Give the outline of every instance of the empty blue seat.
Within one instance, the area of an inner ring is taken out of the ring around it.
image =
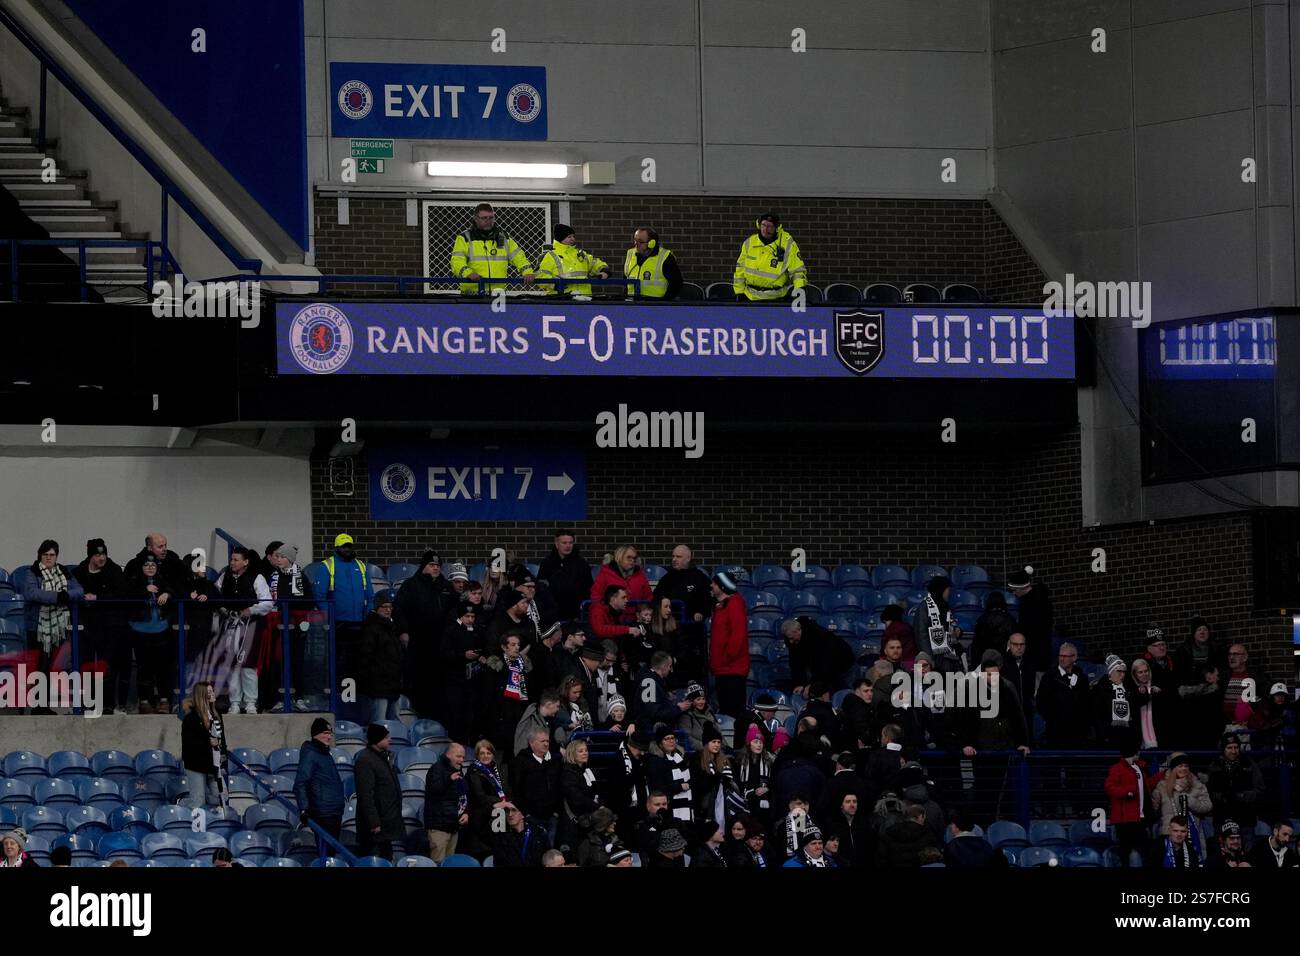
[[[163,832],[157,832],[146,835],[140,842],[140,847],[144,856],[149,859],[186,859],[187,855],[182,838],[175,833]]]
[[[791,589],[793,586],[790,571],[782,565],[761,565],[753,571],[753,583],[757,588],[775,591],[783,589]]]
[[[862,606],[861,598],[855,593],[843,590],[829,591],[822,600],[822,608],[826,613],[834,614],[839,612],[860,610]]]
[[[284,858],[271,858],[259,864],[264,867],[284,867],[301,868],[302,864],[294,859]]]
[[[1063,864],[1067,867],[1102,867],[1102,860],[1100,854],[1093,848],[1082,846],[1068,846],[1057,851]]]
[[[50,776],[59,777],[89,777],[93,775],[90,761],[84,754],[74,751],[62,751],[51,754],[47,765]]]
[[[748,631],[751,636],[769,639],[775,639],[778,635],[778,629],[781,618],[773,618],[769,616],[751,616],[748,620]]]
[[[141,859],[143,855],[141,851],[139,841],[129,832],[107,832],[100,840],[97,846],[97,850],[101,860],[125,859],[130,860]]]
[[[292,830],[296,825],[296,821],[292,821],[287,811],[281,806],[277,804],[256,804],[245,811],[243,821],[246,830],[268,830],[273,829]]]
[[[844,701],[851,693],[853,693],[851,689],[846,688],[836,691],[832,697],[832,705],[837,711],[841,709]]]
[[[451,854],[443,860],[441,866],[444,868],[476,868],[480,867],[480,863],[474,857],[463,854]]]
[[[387,570],[387,579],[392,586],[396,587],[419,572],[420,569],[415,564],[403,563],[391,565]]]
[[[941,566],[932,564],[918,564],[913,570],[911,576],[912,587],[924,589],[931,578],[938,577],[947,577],[947,569]]]
[[[395,864],[398,867],[408,867],[433,868],[438,865],[429,857],[420,855],[407,855]]]
[[[869,612],[877,614],[885,608],[895,603],[894,595],[887,591],[874,589],[863,594],[863,608]]]
[[[1012,848],[1029,846],[1029,841],[1024,828],[1019,824],[1011,821],[999,820],[991,824],[988,830],[988,839],[993,846],[998,848],[1007,847]]]
[[[366,856],[357,859],[355,866],[359,868],[389,868],[393,866],[392,862],[382,857],[376,856]]]
[[[979,566],[966,564],[953,566],[950,576],[954,588],[972,591],[983,594],[992,588],[990,577],[987,571]]]
[[[136,777],[134,762],[129,755],[121,751],[99,751],[91,757],[91,766],[93,774],[100,777],[106,777],[116,780],[121,777]]]
[[[815,565],[807,567],[804,571],[791,572],[791,586],[798,590],[826,591],[834,587],[831,572],[824,567]]]
[[[71,853],[74,865],[80,861],[95,861],[98,857],[96,850],[96,839],[90,835],[81,833],[67,833],[53,839],[50,845],[51,850],[60,847],[66,847]]]
[[[205,859],[211,861],[217,849],[227,848],[227,842],[222,836],[210,831],[205,832],[192,832],[182,839],[189,856],[193,859]]]
[[[1021,867],[1048,866],[1060,865],[1060,861],[1055,851],[1049,847],[1043,846],[1031,846],[1020,850],[1017,859],[1017,865]]]
[[[179,831],[190,832],[192,828],[192,817],[191,808],[172,805],[161,805],[154,810],[152,821],[156,830],[162,832],[174,832]]]
[[[842,636],[852,636],[855,623],[863,619],[859,616],[840,612],[819,617],[818,622],[831,631]]]
[[[1089,847],[1102,852],[1114,843],[1113,833],[1110,827],[1100,832],[1093,830],[1090,820],[1076,820],[1070,825],[1069,836],[1071,845]]]
[[[869,587],[873,586],[871,572],[860,564],[840,564],[833,570],[831,579],[834,587],[843,588],[847,586],[859,585]]]
[[[782,596],[774,592],[766,590],[758,590],[754,592],[753,599],[747,604],[751,611],[758,610],[765,610],[781,612],[785,609]]]
[[[342,780],[346,781],[351,779],[354,773],[353,758],[352,754],[345,750],[340,748],[335,748],[331,750],[331,756],[334,761],[336,769]]]
[[[397,760],[397,769],[402,773],[412,773],[418,771],[426,771],[438,760],[440,755],[431,747],[410,747],[400,753]]]
[[[109,826],[114,831],[127,831],[139,841],[145,836],[155,831],[150,811],[144,808],[133,805],[126,805],[112,811],[109,816]]]
[[[715,567],[715,573],[719,571],[725,572],[731,576],[737,585],[749,585],[753,583],[749,570],[745,566],[734,563],[725,563]]]
[[[424,802],[423,798],[413,798],[404,790],[402,804],[402,815],[404,824],[408,828],[418,829],[423,827],[423,816]]]
[[[650,584],[653,585],[663,578],[667,572],[667,568],[658,564],[647,564],[642,568]]]
[[[183,771],[176,757],[167,751],[159,750],[148,750],[137,753],[135,760],[136,773],[141,777],[154,778],[169,778],[181,775]]]
[[[51,843],[46,835],[29,835],[26,842],[25,850],[39,865],[48,867],[50,863],[50,853]]]
[[[349,864],[340,857],[327,857],[322,859],[318,858],[312,861],[309,867],[340,868],[348,868]]]
[[[123,796],[126,802],[146,809],[151,813],[166,802],[165,785],[160,778],[151,779],[142,777],[138,777],[123,783]]]
[[[63,817],[58,808],[41,806],[27,808],[24,813],[22,819],[23,829],[29,833],[42,833],[50,835],[61,835],[67,832]]]
[[[25,807],[34,805],[35,801],[31,785],[26,781],[18,779],[0,779],[0,805],[15,807]]]
[[[954,612],[954,618],[964,634],[968,636],[973,635],[980,616],[980,612],[965,610]]]
[[[15,828],[19,825],[21,818],[21,812],[25,812],[25,807],[17,807],[0,805],[0,828],[7,830]]]
[[[395,747],[400,746],[410,746],[409,730],[406,725],[398,720],[387,720],[379,722],[388,729],[391,737],[391,746]]]
[[[417,719],[412,726],[409,735],[411,742],[417,746],[422,746],[428,741],[444,741],[449,739],[445,726],[435,719]]]
[[[38,779],[33,789],[34,798],[37,804],[47,806],[75,806],[81,802],[75,785],[71,780],[55,778]]]
[[[218,807],[207,807],[206,832],[217,833],[228,840],[235,833],[240,832],[243,828],[240,816],[233,808],[225,809]]]
[[[261,778],[261,782],[270,788],[273,793],[287,798],[294,803],[294,777],[280,774],[272,774]]]
[[[783,602],[786,613],[791,616],[815,616],[822,612],[821,601],[822,595],[805,590],[787,592],[789,596]]]
[[[896,587],[908,589],[911,585],[911,575],[902,565],[890,564],[877,565],[872,571],[871,576],[872,583],[876,589],[881,590]]]
[[[69,831],[73,833],[84,833],[92,835],[96,838],[109,830],[109,822],[107,814],[97,807],[81,806],[68,809],[64,816],[64,821]]]
[[[47,777],[48,771],[45,758],[39,754],[29,751],[16,751],[7,754],[3,760],[4,775],[11,779],[20,779],[34,784],[37,779]]]
[[[264,833],[245,830],[233,835],[229,842],[229,847],[234,857],[241,860],[247,858],[259,863],[273,856],[272,843],[268,836]]]
[[[411,773],[398,773],[398,783],[402,793],[403,797],[423,799],[424,793],[424,780],[418,775]]]
[[[977,614],[982,611],[983,607],[980,596],[974,592],[970,591],[960,590],[954,587],[949,592],[949,607],[955,612],[971,611]]]
[[[179,804],[189,796],[189,786],[188,781],[184,778],[179,779],[168,779],[164,784],[164,789],[167,803],[172,804]]]
[[[295,774],[298,764],[300,750],[292,748],[282,748],[274,751],[270,754],[270,770],[272,774],[281,775],[291,775]]]
[[[1004,846],[999,848],[1010,866],[1017,866],[1017,854],[1023,847]]]
[[[1070,841],[1066,831],[1060,824],[1050,821],[1033,821],[1029,830],[1029,841],[1034,846],[1068,846]]]
[[[265,754],[255,748],[239,747],[231,750],[231,756],[237,760],[248,770],[259,773],[270,773],[271,769],[269,761]]]
[[[751,632],[749,638],[749,649],[751,660],[758,659],[767,659],[768,649],[774,638],[767,636],[757,636]]]

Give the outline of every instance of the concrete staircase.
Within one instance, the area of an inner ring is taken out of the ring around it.
[[[149,234],[125,232],[118,218],[118,203],[101,200],[88,186],[88,172],[67,170],[58,160],[57,141],[47,138],[43,152],[38,150],[29,110],[12,106],[0,94],[0,184],[17,199],[24,214],[49,232],[51,239],[120,239],[147,240]],[[149,299],[143,248],[87,248],[86,262],[91,284],[107,302],[143,302]],[[57,181],[50,183],[42,182],[42,162],[47,156],[56,160]],[[75,264],[78,256],[76,243],[60,248]]]

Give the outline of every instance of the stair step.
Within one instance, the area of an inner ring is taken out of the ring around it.
[[[29,217],[35,222],[47,229],[60,229],[64,231],[51,231],[51,238],[87,236],[106,237],[114,225],[107,216],[85,215],[69,215],[65,216],[53,215],[37,215]],[[113,232],[113,236],[120,236],[120,233]]]
[[[30,137],[24,137],[0,135],[0,147],[13,147],[30,146],[34,145],[34,140]]]
[[[77,194],[83,189],[82,185],[70,183],[59,183],[49,184],[37,182],[14,182],[5,186],[10,193],[17,198],[39,198],[47,196],[53,197],[80,198]]]
[[[20,206],[27,207],[86,208],[108,205],[103,203],[95,204],[91,200],[83,198],[77,199],[46,199],[38,197],[19,198]]]
[[[127,277],[137,275],[143,280],[146,270],[143,264],[119,263],[87,263],[87,273],[97,273],[95,282],[103,281],[106,273],[114,277]]]
[[[40,169],[42,161],[47,157],[45,153],[34,150],[30,152],[0,152],[0,169],[36,167]]]
[[[101,231],[86,230],[77,232],[55,231],[50,231],[48,236],[52,239],[77,239],[81,238],[90,239],[121,239],[123,234],[119,231]]]

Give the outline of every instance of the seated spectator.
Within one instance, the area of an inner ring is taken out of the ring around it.
[[[551,754],[551,736],[548,730],[534,727],[527,736],[527,747],[520,750],[510,771],[515,803],[529,816],[543,823],[550,833],[555,833],[562,808],[562,762]]]
[[[643,866],[659,869],[680,869],[686,866],[684,858],[687,842],[681,831],[675,828],[671,828],[663,831],[653,850],[649,853],[648,860],[643,854]]]
[[[1252,866],[1247,852],[1243,844],[1240,827],[1233,820],[1226,820],[1220,830],[1215,853],[1211,854],[1207,863],[1207,869],[1249,868]]]
[[[1291,844],[1294,832],[1290,822],[1284,819],[1278,819],[1272,826],[1268,839],[1256,841],[1249,851],[1248,860],[1253,868],[1267,870],[1271,869],[1300,867],[1300,856]]]
[[[1260,729],[1256,731],[1252,738],[1253,744],[1258,751],[1275,746],[1283,747],[1294,743],[1296,735],[1296,707],[1295,702],[1284,683],[1279,681],[1272,685],[1267,696],[1262,699],[1256,707],[1258,714],[1256,722]]]
[[[461,831],[469,824],[468,786],[461,768],[465,758],[465,747],[454,741],[427,772],[425,782],[424,823],[430,846],[430,858],[440,864],[446,857],[455,853]]]
[[[723,825],[712,819],[707,819],[698,827],[698,838],[695,851],[690,864],[691,868],[726,868],[728,864],[723,849],[725,838]]]
[[[873,851],[867,814],[862,810],[862,802],[856,792],[846,792],[842,797],[836,809],[822,814],[820,818],[826,833],[837,837],[840,845],[834,857],[839,864],[845,866],[871,866]]]
[[[634,860],[632,852],[624,847],[618,846],[611,853],[606,867],[627,868],[632,868],[634,865]]]
[[[949,825],[950,837],[944,846],[943,861],[949,868],[970,869],[982,869],[1003,868],[1007,866],[1005,855],[993,847],[984,837],[974,833],[974,824],[968,814],[955,809],[950,816]]]
[[[607,716],[600,729],[610,732],[627,735],[636,728],[627,719],[627,706],[622,696],[615,694],[609,700],[607,708]]]
[[[869,749],[878,739],[879,731],[875,724],[873,709],[874,688],[868,677],[858,677],[853,680],[851,694],[845,697],[841,706],[842,743],[850,749],[859,750]]]
[[[719,725],[718,720],[709,707],[707,696],[703,687],[696,683],[691,683],[685,689],[685,700],[690,703],[690,707],[683,711],[676,726],[689,737],[691,750],[703,750],[705,733],[710,729],[716,729]]]
[[[1148,865],[1157,868],[1200,868],[1204,866],[1203,856],[1196,842],[1189,837],[1191,824],[1187,818],[1180,815],[1176,815],[1170,818],[1166,837],[1154,843],[1153,856]]]
[[[1201,840],[1200,819],[1212,813],[1212,804],[1209,792],[1204,783],[1191,771],[1191,759],[1184,752],[1174,752],[1167,758],[1164,771],[1153,778],[1152,809],[1160,815],[1159,835],[1167,836],[1169,832],[1169,822],[1176,816],[1186,818],[1192,826],[1191,840],[1202,862],[1206,856]]]
[[[780,854],[783,861],[792,858],[799,852],[801,835],[817,827],[810,814],[810,801],[807,795],[802,793],[794,793],[785,803],[787,811],[773,829],[774,852]]]
[[[669,808],[669,796],[661,790],[651,790],[645,802],[643,815],[635,823],[632,829],[632,845],[641,855],[643,860],[656,849],[662,834],[679,828],[679,821],[675,820]]]
[[[578,842],[576,850],[576,861],[579,867],[603,867],[608,865],[614,853],[623,848],[616,835],[616,815],[609,809],[600,805],[585,820],[587,825],[585,836]]]
[[[61,645],[69,638],[71,631],[70,603],[83,600],[85,593],[81,583],[75,576],[69,576],[58,562],[59,546],[57,542],[47,539],[39,545],[37,560],[29,567],[30,573],[24,581],[22,597],[24,601],[29,644],[40,648],[44,667],[49,667]]]
[[[1150,814],[1152,782],[1145,763],[1138,755],[1140,750],[1136,737],[1130,737],[1120,759],[1109,770],[1104,787],[1111,803],[1110,822],[1114,825],[1121,866],[1131,867],[1133,855],[1143,855],[1147,839],[1147,819]]]
[[[593,730],[594,724],[594,714],[584,698],[584,681],[574,676],[569,676],[564,678],[560,687],[560,705],[555,717],[556,726],[554,731],[556,742],[561,745],[567,744],[576,732]]]
[[[669,798],[672,818],[688,825],[694,820],[694,798],[692,792],[692,770],[689,762],[678,746],[675,729],[664,727],[656,735],[656,743],[651,746],[647,767],[649,785],[655,790],[665,793]]]
[[[904,665],[910,665],[918,651],[915,635],[911,624],[904,620],[905,609],[897,604],[891,603],[881,610],[880,617],[885,629],[882,639],[882,649],[884,641],[895,639],[899,640],[899,662]]]
[[[1125,684],[1127,676],[1127,665],[1117,655],[1111,654],[1106,657],[1107,676],[1098,682],[1091,692],[1092,702],[1093,728],[1099,747],[1107,750],[1124,749],[1127,745],[1127,738],[1136,737],[1134,703]]]
[[[887,867],[921,867],[923,850],[938,848],[938,843],[932,830],[926,824],[926,807],[908,803],[903,810],[903,819],[884,828],[881,834],[876,860],[877,865]]]
[[[837,864],[825,851],[825,846],[821,832],[814,828],[803,833],[800,839],[800,850],[783,865],[786,867],[834,868]]]
[[[552,848],[545,828],[528,819],[522,811],[511,802],[505,805],[505,832],[494,833],[491,845],[494,867],[541,867],[544,855]]]
[[[823,627],[810,617],[801,617],[784,621],[781,631],[789,651],[790,669],[796,695],[809,696],[809,686],[814,682],[822,684],[834,691],[847,685],[847,678],[854,665],[853,651],[847,642]]]
[[[673,667],[671,655],[658,651],[650,660],[649,664],[638,673],[634,681],[633,715],[634,723],[648,731],[653,731],[661,725],[675,727],[681,714],[692,706],[687,700],[674,703],[667,688],[667,678]]]
[[[629,600],[639,603],[651,602],[653,594],[644,570],[638,566],[638,550],[634,546],[625,544],[615,548],[612,559],[600,568],[592,584],[589,596],[593,602],[603,601],[610,585],[618,585],[628,590]],[[632,614],[623,611],[623,623],[631,624]]]
[[[1258,817],[1258,805],[1266,788],[1260,767],[1242,752],[1240,738],[1234,733],[1225,733],[1221,741],[1221,756],[1212,761],[1208,767],[1205,781],[1213,806],[1215,828],[1219,829],[1228,818],[1240,824],[1244,834],[1252,834]]]
[[[1176,687],[1167,686],[1163,687],[1154,683],[1151,663],[1145,658],[1138,658],[1133,662],[1130,672],[1130,680],[1126,688],[1134,709],[1134,731],[1140,735],[1141,745],[1145,750],[1158,747],[1162,738],[1165,742],[1172,740],[1171,725],[1174,714],[1172,709],[1177,702]]]
[[[765,868],[775,865],[768,855],[766,834],[760,826],[751,821],[746,824],[744,840],[733,852],[729,858],[730,865],[735,868]]]
[[[16,828],[0,836],[0,868],[17,868],[21,867],[38,868],[39,864],[34,861],[25,850],[27,835],[23,830]]]

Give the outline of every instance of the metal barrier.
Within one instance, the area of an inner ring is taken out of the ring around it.
[[[87,250],[93,248],[141,248],[145,249],[146,285],[153,286],[155,265],[160,277],[169,263],[175,271],[179,269],[163,241],[148,240],[100,239],[77,238],[73,239],[5,239],[9,247],[9,269],[10,301],[19,302],[21,297],[19,290],[22,285],[34,286],[44,284],[30,280],[25,283],[21,280],[19,272],[19,249],[26,247],[51,247],[60,248],[75,245],[77,249],[77,262],[79,274],[79,302],[89,302],[89,294],[92,283],[86,278]],[[41,267],[57,267],[58,263],[36,263]],[[55,280],[49,284],[56,286],[63,284]]]
[[[265,281],[280,282],[316,282],[318,296],[325,296],[330,284],[343,284],[347,283],[396,285],[399,295],[405,296],[410,285],[432,283],[477,284],[480,297],[486,295],[489,286],[529,286],[521,277],[499,278],[482,278],[475,281],[453,276],[408,276],[365,274],[352,275],[342,274],[278,275],[266,277]],[[631,278],[585,279],[540,278],[534,280],[534,285],[555,285],[555,294],[561,294],[566,285],[579,285],[625,287],[633,285],[639,293],[640,280]],[[212,283],[226,283],[250,279],[249,275],[235,274],[196,281]],[[457,297],[439,294],[438,298],[453,300]]]
[[[327,847],[333,848],[336,854],[351,866],[355,866],[359,859],[338,840],[328,834],[314,821],[309,818],[306,826],[315,834],[318,851],[318,859],[323,860],[328,856]],[[252,781],[256,787],[264,789],[267,794],[291,813],[291,819],[300,817],[300,809],[289,802],[259,778],[258,772],[250,768],[231,753],[227,755],[231,764],[241,769]]]

